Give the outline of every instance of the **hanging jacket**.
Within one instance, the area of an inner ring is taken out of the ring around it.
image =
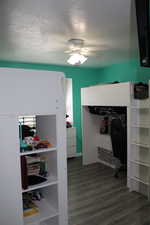
[[[127,162],[127,131],[126,127],[123,127],[122,122],[120,118],[113,118],[111,122],[111,128],[110,132],[112,145],[113,153],[114,157],[118,158],[121,162],[122,164],[126,164]]]

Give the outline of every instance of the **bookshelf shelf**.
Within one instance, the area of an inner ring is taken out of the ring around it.
[[[42,153],[47,152],[57,151],[55,150],[58,148],[54,147],[50,147],[52,148],[38,149],[39,150],[36,149],[31,151],[27,151],[20,153],[20,156],[29,155]]]
[[[44,187],[51,186],[57,184],[58,184],[57,178],[51,176],[47,179],[48,180],[40,184],[36,185],[32,185],[27,188],[28,189],[22,190],[22,194],[23,193],[27,192],[32,191],[43,188]]]
[[[134,99],[134,98],[132,95],[131,102],[131,108],[134,109],[149,109],[149,99],[141,99],[143,100],[138,99]]]
[[[130,160],[131,162],[139,165],[144,166],[149,168],[150,166],[150,164],[136,160]]]
[[[150,147],[150,145],[148,144],[136,142],[132,142],[131,145],[135,145],[140,147],[147,148],[149,149]]]
[[[132,177],[130,178],[136,181],[146,185],[149,186],[149,183],[144,181],[141,179],[137,177]]]
[[[36,214],[31,216],[25,217],[24,218],[24,225],[31,225],[37,222],[38,223],[40,223],[51,218],[55,217],[59,215],[58,210],[56,209],[48,202],[44,199],[43,198],[40,202],[36,201],[36,205],[37,205],[39,209],[39,213]]]
[[[42,225],[57,225],[58,223],[58,216],[56,217],[54,217],[47,220],[39,224]],[[33,225],[33,224],[32,223],[32,225]]]
[[[147,124],[132,124],[131,127],[136,128],[149,129],[150,129],[150,126]]]
[[[149,106],[132,106],[131,109],[136,110],[149,110]]]

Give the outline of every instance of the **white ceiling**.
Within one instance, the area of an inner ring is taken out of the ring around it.
[[[88,61],[83,65],[89,67],[98,67],[130,59],[132,57],[137,53],[137,45],[135,13],[134,7],[131,0],[0,0],[0,60],[30,62],[34,62],[65,65],[67,60],[68,56],[64,51],[67,50],[67,41],[72,38],[80,38],[84,39],[87,45],[93,46],[95,56],[89,56]]]

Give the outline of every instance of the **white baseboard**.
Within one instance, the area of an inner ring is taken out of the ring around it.
[[[82,156],[82,152],[78,153],[76,153],[76,157],[81,157]]]
[[[82,156],[82,153],[77,153],[67,156],[67,158],[80,157]]]
[[[106,162],[99,159],[98,158],[97,162],[101,163],[114,169],[115,167],[115,166]]]

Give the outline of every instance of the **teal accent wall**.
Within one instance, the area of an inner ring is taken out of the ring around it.
[[[73,82],[73,107],[74,121],[74,125],[77,129],[77,151],[79,154],[82,150],[82,140],[81,121],[81,97],[80,92],[82,87],[84,87],[97,84],[99,81],[98,69],[82,68],[77,67],[61,66],[56,65],[38,64],[27,63],[9,62],[0,62],[0,67],[20,68],[27,69],[47,70],[64,72],[67,78],[72,78]]]
[[[47,70],[58,71],[64,72],[66,77],[68,78],[72,78],[73,82],[73,105],[74,121],[74,125],[77,129],[77,151],[79,154],[82,150],[82,141],[81,118],[81,96],[80,92],[82,87],[85,87],[93,85],[100,83],[104,83],[117,81],[121,82],[134,81],[134,82],[141,81],[147,82],[150,78],[150,68],[144,68],[140,67],[138,60],[132,60],[125,62],[97,69],[90,68],[86,68],[74,67],[54,65],[42,64],[25,63],[11,62],[0,62],[0,67],[20,68],[27,69]]]
[[[138,60],[132,60],[125,62],[117,64],[116,64],[106,67],[99,69],[99,83],[104,83],[117,81],[122,82],[132,81],[135,82],[141,81],[146,82],[149,80],[150,80],[150,68],[146,68],[140,67],[139,62]]]

